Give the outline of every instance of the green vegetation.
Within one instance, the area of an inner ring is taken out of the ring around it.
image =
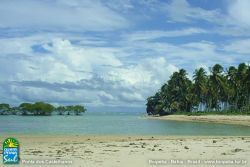
[[[74,113],[76,115],[80,115],[80,114],[85,112],[87,110],[83,107],[85,106],[77,105],[73,106],[63,106],[55,107],[52,105],[48,103],[42,102],[37,102],[33,103],[23,103],[21,104],[17,107],[10,107],[10,105],[4,103],[0,104],[0,115],[17,115],[15,114],[24,115],[34,115],[38,116],[39,115],[43,116],[50,115],[54,112],[58,113],[60,115],[65,115],[63,114],[67,112],[67,115],[71,115],[71,113]]]
[[[148,98],[147,101],[147,111],[148,115],[157,115],[180,114],[196,115],[207,114],[250,114],[250,67],[244,63],[240,63],[237,68],[233,66],[229,67],[228,69],[224,70],[222,66],[218,64],[214,65],[210,70],[209,76],[206,72],[204,68],[200,68],[195,70],[192,81],[187,77],[187,73],[184,69],[180,69],[178,72],[174,72],[170,78],[161,88],[155,95]]]
[[[61,106],[57,107],[56,111],[57,110],[59,115],[65,115],[63,114],[67,113],[67,115],[71,115],[71,113],[74,113],[76,115],[80,115],[80,114],[85,112],[87,110],[83,107],[85,106],[76,105],[74,106]]]
[[[52,111],[53,113],[54,107],[54,106],[50,104],[42,102],[37,102],[33,104],[31,103],[24,103],[20,104],[19,108],[21,109],[22,115],[28,115],[26,114],[31,113],[33,115],[51,115]]]
[[[3,103],[1,104],[0,105],[0,112],[1,110],[0,115],[4,115],[5,114],[9,111],[10,107],[10,105],[8,104]]]

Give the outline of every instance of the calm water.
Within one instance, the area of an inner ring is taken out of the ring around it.
[[[35,116],[0,116],[0,134],[70,134],[103,135],[175,135],[227,135],[231,136],[238,135],[250,135],[250,129],[249,127],[233,125],[213,124],[205,123],[199,123],[185,122],[173,121],[155,120],[145,119],[144,113],[126,112],[89,112],[81,116]]]

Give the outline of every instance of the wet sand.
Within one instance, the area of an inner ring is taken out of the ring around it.
[[[208,115],[196,116],[178,115],[169,115],[167,116],[149,116],[146,118],[153,119],[167,120],[182,121],[200,122],[218,123],[227,124],[243,125],[246,126],[250,126],[250,116],[242,115],[239,116],[239,115],[234,116],[230,115]]]
[[[58,163],[63,161],[69,164],[67,166],[82,167],[138,167],[161,166],[184,166],[182,167],[191,166],[201,167],[206,166],[231,166],[248,166],[250,162],[250,137],[227,137],[219,136],[214,137],[200,136],[80,136],[46,135],[14,135],[10,136],[18,139],[20,143],[21,160],[19,166],[52,166],[47,164],[29,165],[26,163],[31,160],[41,163],[47,160],[57,160]],[[206,160],[211,160],[211,163],[216,160],[221,160],[216,163],[229,163],[228,160],[238,162],[241,164],[227,165],[212,165],[204,164]],[[0,158],[2,159],[2,141],[9,136],[4,136],[0,136],[1,143],[0,150],[1,154]],[[155,165],[156,162],[160,163],[161,160],[162,165]],[[67,165],[51,165],[54,166],[65,166]],[[4,166],[1,161],[0,166]],[[198,165],[194,165],[195,161]],[[244,164],[248,161],[248,164]]]

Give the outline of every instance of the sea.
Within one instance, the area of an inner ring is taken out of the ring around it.
[[[109,111],[101,112],[87,112],[79,116],[54,115],[50,116],[18,116],[12,115],[4,116],[0,116],[0,134],[40,134],[44,135],[48,134],[68,135],[148,135],[181,136],[185,135],[192,136],[250,136],[250,127],[246,126],[210,123],[192,122],[174,121],[164,120],[148,119],[144,112]]]

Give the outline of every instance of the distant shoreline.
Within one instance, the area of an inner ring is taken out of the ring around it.
[[[202,115],[198,116],[178,115],[169,115],[165,116],[147,116],[148,119],[168,120],[179,121],[198,122],[216,123],[227,124],[239,125],[246,126],[250,126],[250,116],[244,115]]]

